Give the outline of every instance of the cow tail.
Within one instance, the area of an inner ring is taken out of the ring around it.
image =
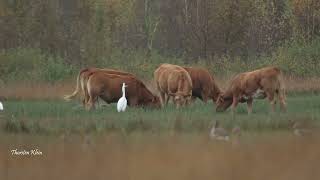
[[[66,101],[69,101],[79,93],[80,85],[80,77],[83,71],[80,71],[78,74],[77,78],[76,82],[77,80],[76,87],[76,88],[73,93],[69,95],[65,95],[64,98]]]

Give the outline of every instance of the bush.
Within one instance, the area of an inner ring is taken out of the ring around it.
[[[279,48],[273,56],[273,61],[288,73],[288,74],[302,76],[319,76],[320,72],[320,60],[319,62],[320,54],[320,38],[315,38],[312,42],[308,43],[301,41],[295,41],[286,43],[285,45]]]
[[[13,49],[5,51],[4,50],[0,52],[0,64],[1,62],[0,71],[2,72],[1,77],[4,81],[23,79],[34,77],[36,72],[37,68],[36,66],[40,64],[41,60],[45,58],[45,56],[41,54],[39,50],[37,49]]]
[[[6,82],[10,81],[29,80],[49,81],[51,82],[61,80],[71,75],[73,67],[65,64],[63,58],[53,56],[42,52],[38,49],[30,49],[20,48],[18,49],[4,50],[0,52],[0,63],[1,81]]]
[[[244,58],[227,56],[221,57],[214,57],[210,59],[203,59],[187,62],[194,62],[187,65],[184,57],[166,57],[154,51],[147,57],[145,50],[125,50],[117,48],[113,49],[111,54],[107,56],[101,56],[96,58],[88,57],[86,63],[86,67],[94,67],[118,69],[130,72],[135,74],[142,79],[152,79],[154,70],[162,63],[167,63],[190,66],[199,66],[208,68],[214,75],[227,76],[271,65],[279,66],[287,74],[295,76],[307,76],[311,77],[320,75],[320,64],[319,60],[320,54],[320,38],[317,38],[310,42],[294,40],[286,43],[278,48],[273,54],[266,56]],[[1,74],[0,79],[0,83],[5,82],[27,80],[53,82],[65,79],[77,72],[81,68],[69,65],[63,58],[43,52],[39,49],[21,48],[16,49],[6,50],[0,51],[0,70]]]
[[[52,82],[59,80],[61,80],[72,74],[73,70],[72,66],[67,66],[67,65],[63,63],[63,59],[59,58],[48,57],[46,60],[47,61],[42,61],[42,63],[39,74],[42,80]]]
[[[266,56],[252,57],[245,59],[237,58],[239,57],[232,58],[228,56],[220,57],[213,57],[211,61],[205,60],[201,60],[196,63],[203,67],[207,67],[215,74],[222,75],[226,75],[228,76],[237,73],[248,71],[259,68],[267,66],[278,66],[283,70],[285,74],[294,76],[305,77],[314,77],[320,75],[320,38],[317,38],[310,42],[307,42],[295,40],[288,42],[278,48],[273,54]]]

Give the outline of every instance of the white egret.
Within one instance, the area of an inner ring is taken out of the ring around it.
[[[117,111],[119,112],[123,111],[123,113],[126,109],[127,105],[127,100],[125,96],[125,87],[126,87],[128,86],[124,84],[126,83],[123,83],[122,88],[122,97],[118,100],[117,107]]]
[[[3,105],[0,101],[0,111],[3,111]]]

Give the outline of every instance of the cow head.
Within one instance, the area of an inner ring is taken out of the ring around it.
[[[174,96],[173,100],[175,105],[176,103],[177,107],[188,105],[191,101],[192,93],[185,94],[183,93],[177,93],[172,96]]]
[[[220,94],[217,99],[216,102],[216,111],[218,112],[222,112],[226,110],[227,108],[231,106],[232,102],[232,97],[226,96],[225,94],[221,93]]]
[[[144,107],[155,108],[161,108],[161,105],[160,100],[158,96],[155,96],[151,94],[150,95],[149,97],[145,97],[143,100],[144,101],[140,103],[143,104]]]
[[[152,105],[151,106],[158,109],[161,108],[160,98],[158,96],[154,96],[151,102]]]

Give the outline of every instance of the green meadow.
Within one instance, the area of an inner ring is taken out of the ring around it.
[[[253,114],[248,115],[246,109],[246,104],[240,104],[233,119],[229,108],[226,112],[219,113],[215,112],[215,105],[211,102],[206,104],[199,100],[186,108],[176,109],[171,102],[167,107],[160,109],[152,109],[134,108],[128,107],[126,112],[120,113],[116,112],[116,104],[107,105],[100,100],[96,110],[90,111],[85,110],[79,101],[66,102],[61,100],[8,100],[3,102],[6,110],[0,113],[1,120],[1,131],[11,133],[51,134],[72,133],[78,134],[89,133],[100,133],[119,132],[127,134],[140,131],[157,133],[166,132],[202,133],[208,131],[212,125],[213,121],[218,121],[224,127],[228,129],[238,126],[244,131],[253,132],[261,132],[282,130],[286,131],[290,130],[290,121],[303,121],[313,126],[317,126],[320,121],[320,95],[314,94],[292,94],[287,97],[287,113],[281,113],[277,103],[277,112],[270,114],[270,107],[267,100],[254,100]]]

